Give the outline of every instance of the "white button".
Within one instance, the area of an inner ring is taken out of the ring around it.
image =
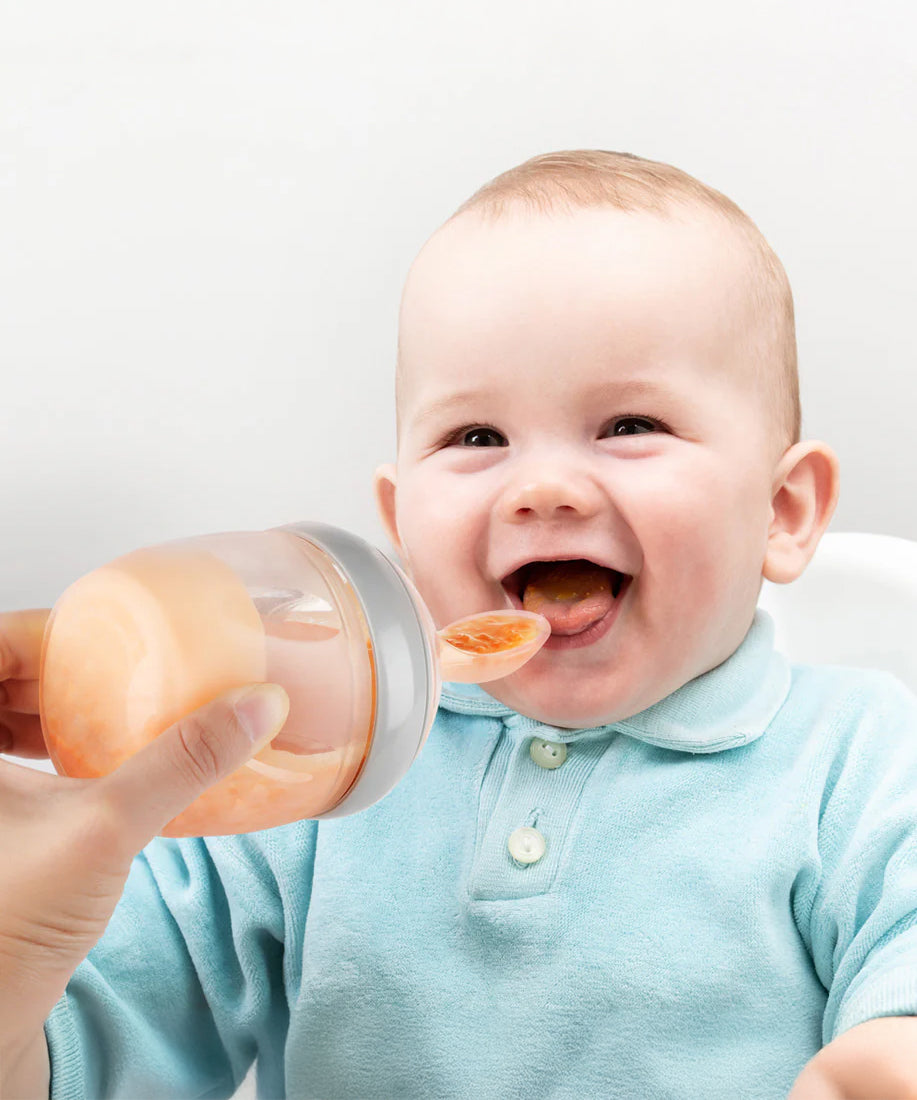
[[[567,756],[567,746],[562,742],[556,742],[535,738],[530,743],[530,755],[535,764],[545,769],[551,770],[557,768],[563,764]]]
[[[511,834],[508,840],[508,848],[511,855],[516,861],[526,864],[532,864],[541,859],[546,850],[546,841],[542,834],[536,829],[529,827],[520,827]]]

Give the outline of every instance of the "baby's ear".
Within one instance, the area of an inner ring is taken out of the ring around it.
[[[378,467],[374,473],[373,488],[379,517],[388,538],[396,552],[401,553],[401,544],[397,529],[395,505],[397,472],[395,465],[389,463]]]
[[[794,445],[783,456],[775,473],[772,501],[772,516],[762,574],[765,579],[778,584],[791,583],[802,574],[814,554],[821,537],[830,522],[837,503],[839,491],[839,463],[835,452],[825,443],[818,441],[806,441]]]

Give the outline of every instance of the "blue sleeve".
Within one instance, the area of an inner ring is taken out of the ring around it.
[[[309,900],[316,822],[304,822],[246,836],[177,840],[156,839],[135,859],[125,890],[105,934],[76,972],[45,1026],[51,1062],[51,1100],[156,1097],[231,1097],[257,1056],[260,1092],[271,1097],[284,1095],[284,1050],[288,1027],[290,982],[298,986],[302,932]]]
[[[853,1026],[879,1016],[917,1015],[917,696],[891,674],[869,673],[860,683],[874,690],[858,691],[850,697],[831,750],[822,759],[824,774],[818,825],[818,865],[801,907],[805,914],[800,924],[817,972],[828,993],[823,1023],[824,1044]]]

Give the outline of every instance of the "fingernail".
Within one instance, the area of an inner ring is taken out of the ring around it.
[[[271,740],[279,733],[288,716],[290,703],[287,693],[280,685],[269,683],[250,688],[234,702],[233,706],[240,722],[254,744]]]

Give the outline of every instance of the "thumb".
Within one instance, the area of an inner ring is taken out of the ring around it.
[[[104,796],[107,803],[115,808],[124,830],[120,839],[138,852],[175,817],[208,788],[241,766],[279,733],[288,716],[290,703],[286,691],[278,684],[265,683],[248,685],[225,692],[181,719],[163,732],[152,742],[99,782],[105,784]]]

